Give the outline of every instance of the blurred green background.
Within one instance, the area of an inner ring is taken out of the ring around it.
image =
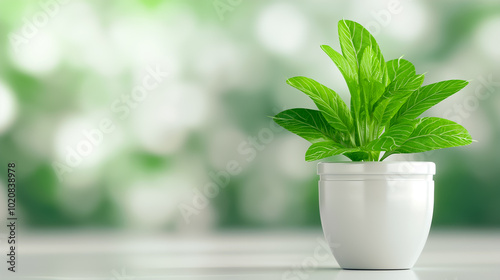
[[[298,107],[314,108],[314,104],[303,94],[285,84],[286,78],[298,75],[311,77],[333,88],[348,102],[349,97],[343,77],[318,46],[328,44],[338,50],[337,22],[343,18],[358,21],[374,34],[387,60],[403,56],[414,63],[419,73],[427,72],[425,84],[447,79],[464,79],[472,81],[464,90],[431,110],[430,115],[449,118],[464,125],[478,142],[470,146],[437,151],[420,155],[395,158],[433,161],[437,163],[434,227],[500,227],[500,66],[500,3],[496,1],[381,1],[377,0],[325,1],[172,0],[110,1],[0,1],[0,153],[0,218],[6,219],[6,162],[15,162],[18,181],[18,216],[27,228],[88,228],[99,227],[185,231],[206,231],[225,228],[296,228],[319,227],[316,163],[304,162],[307,141],[274,127],[269,117],[284,109]],[[114,131],[103,132],[102,121]],[[167,77],[158,77],[158,72],[169,72]],[[225,175],[232,168],[236,175]]]

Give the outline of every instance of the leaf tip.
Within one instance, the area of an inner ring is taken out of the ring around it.
[[[320,45],[320,48],[324,51],[329,50],[327,49],[331,49],[331,47],[329,45],[323,44],[324,45]]]
[[[286,83],[289,84],[293,82],[293,80],[294,80],[298,77],[291,77],[287,79],[286,78]]]
[[[312,154],[309,153],[309,148],[307,152],[306,150],[305,159],[308,163],[309,162],[315,161],[316,159],[310,155]]]
[[[338,25],[340,28],[342,24],[347,27],[347,25],[349,21],[349,20],[344,19],[346,18],[341,18],[343,19],[339,21]]]

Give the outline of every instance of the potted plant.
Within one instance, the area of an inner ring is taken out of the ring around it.
[[[336,65],[346,81],[351,96],[350,109],[336,92],[312,79],[304,77],[288,78],[287,83],[308,95],[320,110],[298,108],[286,110],[273,117],[278,124],[312,143],[304,156],[308,162],[342,154],[353,162],[318,163],[320,207],[321,220],[324,233],[333,254],[341,267],[348,269],[409,269],[414,265],[425,244],[431,224],[433,208],[435,164],[431,162],[382,162],[389,156],[394,154],[423,152],[437,149],[467,145],[473,141],[466,129],[453,121],[435,117],[418,117],[425,111],[465,87],[469,82],[461,80],[449,80],[422,86],[424,74],[417,74],[412,63],[402,58],[385,61],[377,43],[371,34],[358,23],[342,19],[338,25],[341,54],[327,45],[320,46]]]

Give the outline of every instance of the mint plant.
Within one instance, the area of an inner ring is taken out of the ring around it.
[[[353,161],[381,161],[393,154],[404,153],[415,153],[444,148],[460,146],[471,144],[473,140],[465,128],[452,121],[435,117],[418,118],[422,113],[465,87],[469,82],[461,80],[449,80],[422,86],[425,74],[417,74],[413,63],[401,58],[392,60],[386,62],[374,37],[358,23],[347,20],[341,20],[338,25],[339,37],[342,54],[323,44],[322,49],[336,65],[346,81],[351,96],[350,109],[335,91],[312,79],[300,76],[291,78],[285,82],[308,95],[314,102],[319,110],[315,110],[299,108],[286,110],[273,117],[274,121],[289,131],[298,135],[312,143],[304,156],[308,162],[336,155],[343,154]]]

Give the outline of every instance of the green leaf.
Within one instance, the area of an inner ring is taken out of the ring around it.
[[[391,100],[391,98],[384,98],[386,97],[379,99],[380,100],[376,102],[373,107],[373,118],[378,125],[380,126],[378,127],[383,127],[385,123],[383,122],[385,111],[388,105]]]
[[[380,66],[379,58],[376,54],[372,47],[368,47],[364,50],[360,65],[360,82],[362,90],[362,94],[360,96],[362,108],[364,106],[365,110],[370,114],[372,110],[372,106],[379,98],[385,90],[385,86],[383,84],[383,72]]]
[[[351,95],[351,107],[355,107],[359,109],[360,106],[359,101],[359,93],[358,78],[357,69],[353,65],[348,62],[346,58],[336,51],[331,48],[331,47],[326,45],[322,45],[321,47],[323,51],[327,54],[336,65],[340,71],[344,78],[348,87],[349,91]],[[358,98],[353,98],[353,96]]]
[[[369,81],[374,81],[382,83],[383,79],[383,74],[382,69],[380,65],[380,58],[375,52],[372,47],[368,47],[364,50],[360,65],[360,77]]]
[[[399,123],[391,127],[386,131],[378,138],[372,141],[366,145],[365,149],[375,151],[391,151],[395,150],[408,140],[411,134],[412,134],[420,120],[412,120]]]
[[[287,80],[288,84],[300,90],[309,96],[314,102],[330,125],[337,130],[346,134],[350,134],[352,130],[352,126],[353,122],[349,110],[344,102],[336,92],[310,78],[302,77],[294,77]]]
[[[313,161],[317,160],[336,155],[342,154],[346,152],[350,152],[359,151],[359,149],[355,148],[347,148],[338,143],[331,140],[326,141],[318,142],[311,145],[307,151],[305,157],[306,161]]]
[[[345,20],[341,20],[338,25],[340,46],[342,50],[342,53],[350,67],[356,72],[359,80],[361,63],[363,54],[366,48],[371,49],[371,55],[379,64],[380,74],[382,78],[382,86],[385,87],[388,83],[388,76],[384,58],[376,41],[370,33],[366,29],[356,22]],[[358,89],[350,91],[351,97],[351,106],[352,114],[354,119],[355,137],[357,144],[363,144],[366,140],[370,138],[367,127],[367,121],[371,114],[371,106],[365,106],[365,104],[372,104],[371,100],[367,100],[365,96],[367,91],[370,96],[373,89],[363,92],[362,85],[360,89],[359,82],[369,88],[373,85],[375,89],[375,96],[379,95],[380,85],[373,84],[367,84],[366,81],[358,81]]]
[[[333,139],[337,139],[336,132],[328,123],[321,113],[316,110],[297,108],[283,111],[273,117],[274,121],[281,126],[291,132],[296,134],[312,143]]]
[[[415,67],[408,61],[400,58],[400,59],[388,61],[387,64],[388,75],[391,82],[386,88],[384,93],[377,101],[374,106],[374,117],[381,126],[383,126],[390,121],[401,107],[407,100],[412,93],[420,87],[424,79],[424,75],[416,75]]]
[[[371,47],[379,62],[384,85],[388,80],[385,61],[378,45],[373,36],[361,25],[353,21],[345,20],[341,20],[338,25],[339,31],[339,39],[343,55],[351,66],[352,69],[358,70],[361,63],[363,53],[366,47]]]
[[[342,53],[352,72],[354,72],[356,77],[359,77],[360,67],[363,53],[366,47],[370,47],[373,51],[375,55],[379,57],[381,73],[383,78],[383,84],[385,85],[388,79],[386,69],[385,62],[378,45],[376,41],[370,33],[363,27],[359,24],[355,22],[347,20],[341,20],[338,25],[339,39],[341,47]],[[359,119],[361,114],[365,109],[363,105],[364,101],[361,96],[361,92],[359,86],[349,87],[351,98],[351,106],[355,119]]]
[[[427,117],[418,119],[418,123],[410,136],[400,147],[394,151],[398,153],[415,153],[428,151],[438,149],[453,147],[468,145],[472,143],[472,137],[464,127],[452,121],[440,118],[432,117]]]
[[[401,107],[390,123],[392,124],[407,119],[413,119],[419,116],[424,112],[438,103],[457,92],[466,86],[469,82],[462,80],[448,80],[424,86],[413,92],[407,100]]]

